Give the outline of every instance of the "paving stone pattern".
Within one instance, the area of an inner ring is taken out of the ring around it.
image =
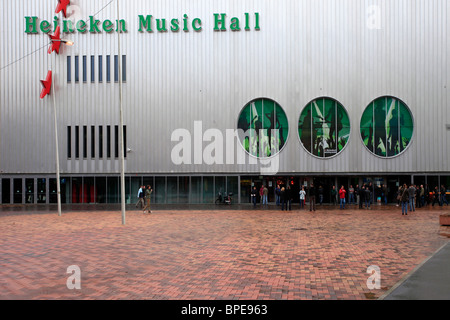
[[[55,212],[0,212],[0,300],[19,299],[143,299],[170,300],[261,299],[364,300],[378,298],[449,240],[447,227],[439,225],[440,208],[421,209],[402,217],[399,207],[391,207],[387,210],[322,209],[312,212],[305,210],[281,211],[274,207],[265,210],[248,208],[240,210],[155,210],[147,216],[140,211],[127,211],[126,225],[122,225],[120,211],[65,211],[60,218]],[[370,275],[366,269],[372,265],[379,266],[381,273],[381,289],[368,290],[366,282]],[[72,274],[66,271],[73,264],[81,269],[81,289],[69,289],[65,283]]]

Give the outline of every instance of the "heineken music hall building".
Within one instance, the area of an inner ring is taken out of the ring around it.
[[[279,0],[157,0],[96,0],[23,0],[0,1],[0,204],[57,203],[57,175],[60,179],[62,203],[120,203],[121,173],[124,172],[126,203],[134,204],[140,185],[152,185],[152,204],[213,204],[219,192],[233,194],[233,203],[250,203],[250,187],[269,187],[269,201],[274,202],[275,185],[290,186],[295,195],[302,186],[321,185],[325,188],[325,202],[330,202],[330,188],[372,182],[375,187],[387,185],[389,201],[393,202],[399,185],[407,183],[450,186],[450,62],[450,3],[446,0]]]

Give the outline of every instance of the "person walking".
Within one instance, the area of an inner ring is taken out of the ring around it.
[[[148,207],[148,213],[152,213],[150,205],[150,200],[152,191],[153,191],[150,185],[147,185],[147,187],[145,191],[145,198],[146,204],[144,208],[143,207],[143,212],[145,215],[145,211]]]
[[[343,185],[342,185],[339,191],[340,205],[340,210],[345,209],[345,200],[346,190],[345,190]]]
[[[304,187],[303,185],[299,193],[300,207],[302,210],[304,207],[305,203],[305,199],[306,193],[304,189]]]
[[[316,211],[315,206],[315,189],[313,184],[312,182],[309,188],[309,197],[310,207],[310,211]]]
[[[404,184],[403,187],[400,192],[401,196],[401,203],[402,211],[402,215],[407,215],[408,203],[409,198],[409,194],[408,189],[406,184]]]
[[[136,209],[140,203],[141,206],[141,209],[143,209],[145,205],[145,186],[141,186],[141,188],[139,189],[137,197],[138,197],[138,200],[136,204]]]
[[[414,202],[416,191],[416,189],[412,183],[408,189],[409,207],[410,211],[414,212],[415,210]]]

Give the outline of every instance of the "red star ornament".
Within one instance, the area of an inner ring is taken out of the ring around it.
[[[49,49],[48,50],[48,54],[50,54],[54,51],[56,51],[57,54],[59,54],[60,47],[62,42],[60,38],[60,28],[58,25],[56,29],[54,35],[49,35],[50,39],[51,39],[52,43]]]
[[[43,88],[41,92],[40,97],[42,99],[48,94],[50,94],[52,83],[52,71],[48,71],[47,76],[45,80],[40,80],[43,86]]]
[[[58,0],[58,4],[56,9],[55,12],[56,13],[63,12],[64,17],[67,17],[67,6],[70,5],[70,0]]]

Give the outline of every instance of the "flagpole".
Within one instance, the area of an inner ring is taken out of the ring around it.
[[[122,223],[124,226],[126,222],[125,209],[125,187],[124,164],[124,152],[125,152],[124,148],[123,125],[123,117],[122,94],[122,74],[121,59],[120,36],[120,27],[119,4],[119,0],[117,0],[117,20],[118,42],[118,67],[119,75],[118,73],[119,79],[119,104],[120,116],[119,135],[120,144],[119,146],[120,160],[121,196],[121,205],[122,219]]]
[[[59,153],[58,138],[57,122],[56,107],[56,92],[54,84],[54,74],[52,77],[52,91],[53,105],[54,121],[55,143],[56,170],[57,190],[57,198],[58,212],[58,216],[61,216],[61,199],[60,178]],[[52,64],[51,68],[53,71],[53,60],[54,59],[50,58]]]

